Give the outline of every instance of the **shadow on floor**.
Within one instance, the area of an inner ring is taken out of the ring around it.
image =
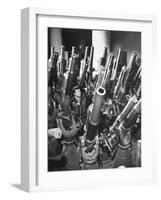
[[[22,188],[21,184],[11,183],[10,184],[11,186],[22,191],[24,191]]]

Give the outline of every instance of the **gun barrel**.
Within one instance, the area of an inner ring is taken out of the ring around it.
[[[127,51],[124,51],[120,48],[119,47],[119,51],[118,51],[116,60],[114,64],[112,75],[111,80],[115,80],[120,73],[122,69],[122,67],[127,65]]]
[[[104,50],[103,55],[100,60],[100,65],[104,67],[106,63],[107,59],[107,47],[104,47]]]
[[[83,86],[86,80],[87,66],[88,68],[87,61],[88,47],[85,48],[85,53],[84,58],[81,62],[81,67],[80,71],[81,69],[80,76],[80,85]]]
[[[120,114],[116,119],[111,128],[111,130],[114,130],[116,126],[122,122],[127,116],[131,110],[137,102],[137,99],[135,95],[131,97],[125,107]]]
[[[126,93],[128,93],[132,85],[132,82],[137,71],[139,67],[136,63],[136,60],[137,54],[138,53],[134,52],[131,57],[130,61],[127,67],[127,72],[128,70],[126,80]]]
[[[71,56],[74,56],[76,47],[74,46],[72,46],[72,49]]]
[[[59,76],[63,74],[65,71],[65,46],[63,45],[61,45],[60,55],[59,55],[58,70],[58,74]]]
[[[61,104],[62,111],[64,116],[69,116],[70,112],[70,108],[71,102],[70,96],[64,95],[62,101],[62,106]]]
[[[116,61],[116,66],[115,71],[116,69],[116,73],[117,75],[118,67],[119,67],[119,63],[121,52],[121,48],[119,48],[119,49]]]
[[[113,53],[111,53],[108,58],[107,62],[106,63],[105,70],[102,82],[102,85],[105,89],[106,87],[106,86],[110,80],[110,78],[112,70],[113,61],[114,57]]]
[[[52,58],[53,62],[52,60],[52,65],[51,69],[48,74],[48,86],[52,87],[53,86],[53,82],[54,82],[56,86],[57,82],[57,66],[56,68],[58,57],[58,53],[54,51],[53,54],[54,52],[54,56],[52,53],[53,60]]]
[[[72,90],[73,85],[74,75],[75,75],[74,72],[76,66],[77,60],[77,56],[75,55],[71,57],[71,60],[69,69],[70,71],[69,70],[67,81],[66,90],[65,94],[68,95],[70,95]]]
[[[126,66],[124,66],[121,71],[121,72],[119,76],[119,78],[115,87],[114,92],[114,97],[116,97],[119,93],[121,86],[123,86],[123,82],[126,72]]]
[[[85,53],[83,61],[84,59],[84,62],[87,62],[88,50],[88,46],[85,47]]]
[[[141,98],[137,103],[132,109],[125,120],[124,119],[123,125],[126,129],[130,128],[130,127],[135,121],[139,113],[141,113]]]
[[[137,92],[141,84],[141,67],[140,67],[137,72],[136,76],[134,77],[132,89],[135,90],[133,91],[137,93]]]
[[[53,46],[51,46],[50,51],[50,58],[53,59],[54,59],[55,53],[55,47]]]
[[[86,137],[87,139],[88,140],[93,141],[96,135],[97,131],[97,126],[100,120],[100,114],[103,101],[104,96],[106,92],[104,88],[102,87],[98,87],[95,94],[94,99],[94,103],[93,107],[89,121],[89,123]]]
[[[93,65],[93,58],[94,52],[94,48],[95,47],[91,46],[89,59],[88,66],[88,67],[87,71],[90,72],[91,72]]]

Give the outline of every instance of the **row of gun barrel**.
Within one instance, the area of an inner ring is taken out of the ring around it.
[[[137,53],[133,52],[128,62],[127,63],[128,52],[120,48],[118,51],[116,57],[114,53],[107,53],[109,49],[105,46],[102,57],[98,59],[97,66],[93,63],[94,53],[94,47],[85,47],[84,51],[73,46],[69,58],[64,46],[62,45],[60,49],[60,53],[56,52],[54,47],[51,47],[51,55],[48,61],[48,110],[49,116],[52,116],[48,123],[49,129],[59,127],[62,131],[62,138],[63,144],[69,144],[76,140],[81,142],[80,146],[84,149],[82,154],[84,162],[91,162],[87,158],[94,148],[98,144],[98,148],[102,148],[113,156],[115,153],[119,145],[125,148],[130,146],[131,142],[131,135],[133,134],[141,128],[141,58],[137,58]],[[96,138],[99,138],[98,142]]]
[[[115,58],[113,53],[107,53],[107,47],[104,48],[104,52],[102,57],[98,61],[98,66],[93,66],[94,47],[91,45],[90,52],[88,47],[85,48],[85,52],[80,51],[76,51],[76,47],[72,46],[71,56],[72,57],[68,58],[68,51],[65,51],[65,47],[62,45],[60,50],[60,54],[54,51],[54,47],[51,47],[51,55],[49,59],[48,66],[48,70],[50,75],[48,81],[48,86],[52,86],[54,81],[54,85],[61,84],[60,79],[58,84],[58,80],[60,77],[65,76],[65,71],[69,78],[73,78],[73,80],[69,80],[66,89],[66,93],[70,92],[73,86],[69,83],[73,81],[82,88],[83,88],[88,81],[95,81],[92,78],[94,74],[97,74],[97,85],[101,84],[110,87],[108,92],[110,93],[110,97],[113,98],[118,97],[120,93],[120,87],[126,89],[125,93],[136,94],[140,92],[141,84],[141,75],[140,58],[137,58],[137,53],[135,52],[132,54],[128,64],[127,63],[127,52],[120,49],[118,50],[116,58]],[[97,73],[94,73],[96,67],[97,69]],[[72,74],[74,74],[72,77],[68,74]]]

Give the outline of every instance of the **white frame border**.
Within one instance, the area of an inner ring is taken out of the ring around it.
[[[37,135],[36,131],[37,109],[36,99],[37,93],[37,87],[36,58],[36,17],[38,14],[43,15],[61,16],[65,16],[79,18],[81,17],[86,18],[98,18],[99,20],[104,19],[124,20],[131,21],[140,21],[151,22],[153,27],[153,36],[152,40],[153,48],[152,50],[153,54],[153,61],[157,60],[156,59],[156,17],[151,15],[145,15],[125,14],[97,12],[80,11],[58,10],[39,8],[26,8],[21,11],[21,188],[26,191],[50,191],[55,189],[53,188],[43,188],[37,185],[37,155]],[[154,148],[156,143],[154,140],[153,151],[153,178],[152,183],[156,182],[156,152]]]

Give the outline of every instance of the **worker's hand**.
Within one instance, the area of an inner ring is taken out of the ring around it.
[[[48,132],[48,136],[50,137],[54,137],[56,139],[60,139],[62,136],[62,132],[60,128],[52,128],[54,129],[49,129]]]

